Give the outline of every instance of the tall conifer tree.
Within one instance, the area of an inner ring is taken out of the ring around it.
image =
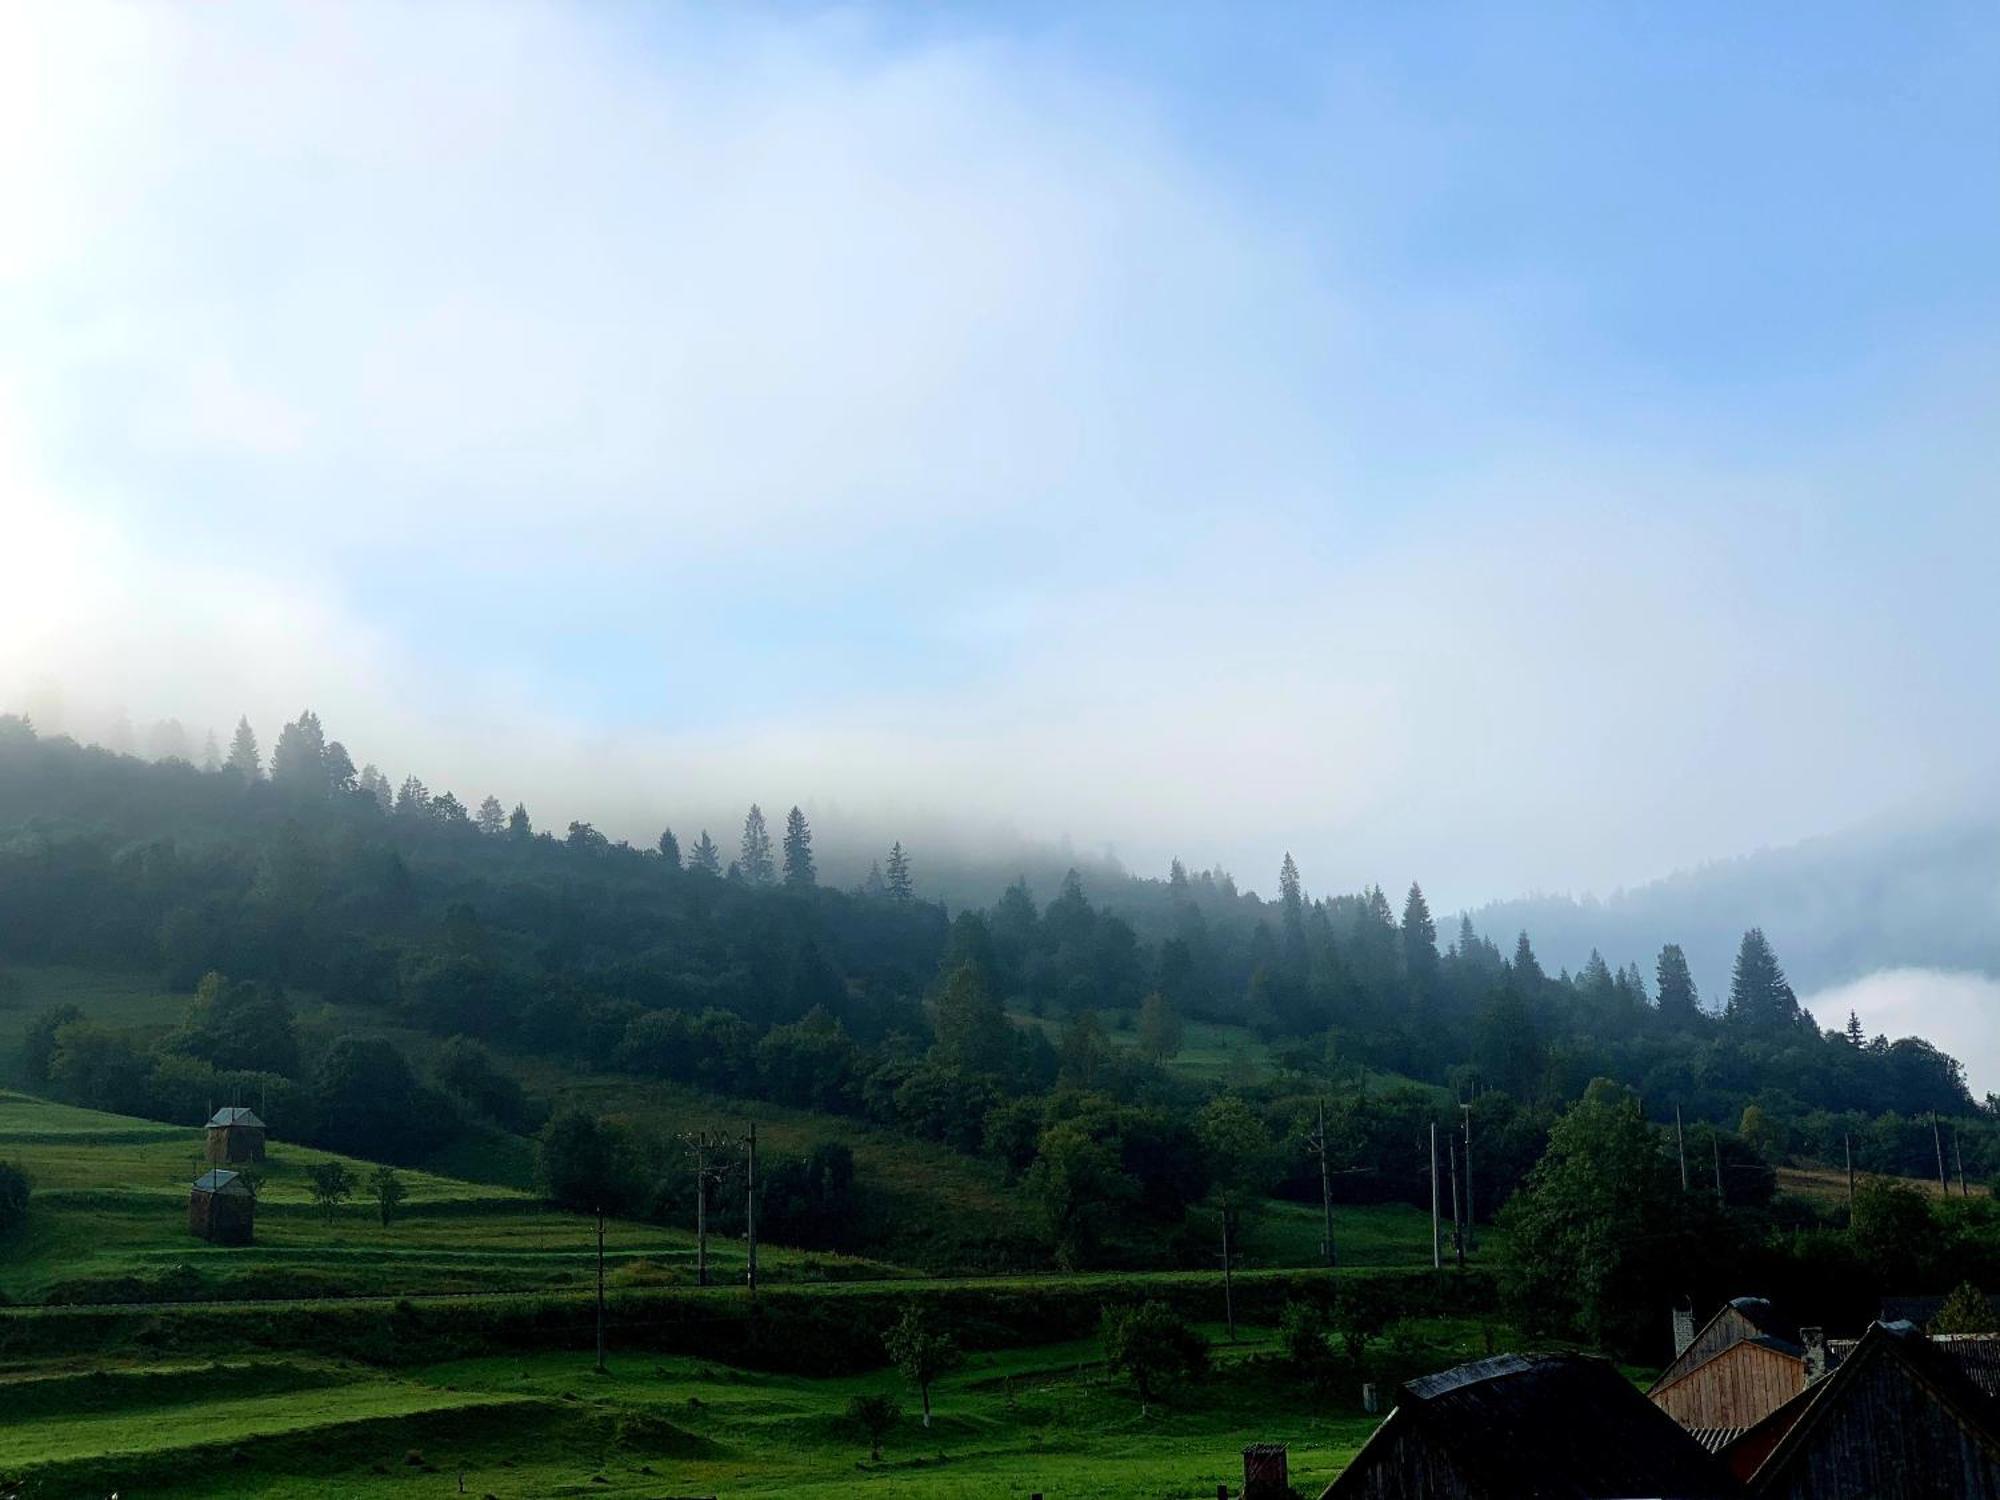
[[[775,872],[770,835],[760,807],[753,803],[746,816],[741,839],[738,866],[745,881],[756,886],[768,886],[774,882]]]
[[[247,717],[239,718],[239,723],[233,736],[226,764],[245,779],[253,781],[259,779],[262,773],[260,752],[255,735],[247,721]]]
[[[812,839],[810,828],[800,808],[794,805],[787,814],[782,850],[784,884],[795,889],[807,889],[816,885],[816,870],[811,847]]]

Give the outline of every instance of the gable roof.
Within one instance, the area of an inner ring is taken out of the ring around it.
[[[1492,1495],[1550,1500],[1601,1500],[1605,1497],[1647,1496],[1707,1500],[1735,1492],[1727,1474],[1670,1417],[1651,1404],[1604,1359],[1572,1354],[1501,1355],[1409,1382],[1399,1390],[1397,1407],[1325,1494],[1334,1498],[1359,1489],[1368,1466],[1413,1427]]]
[[[1676,1353],[1650,1389],[1660,1391],[1744,1339],[1757,1339],[1770,1349],[1802,1359],[1804,1352],[1796,1327],[1778,1316],[1768,1299],[1746,1296],[1729,1300],[1701,1327],[1687,1346]],[[1726,1339],[1724,1324],[1735,1324],[1743,1330],[1737,1339]]]
[[[246,1107],[228,1106],[217,1110],[208,1122],[210,1128],[234,1126],[249,1126],[263,1128],[264,1122],[252,1111]]]
[[[210,1169],[193,1182],[193,1191],[228,1196],[251,1196],[251,1190],[247,1181],[237,1172],[224,1169]]]
[[[1871,1365],[1885,1359],[1897,1362],[1981,1444],[2000,1459],[2000,1408],[1984,1394],[1952,1355],[1938,1349],[1912,1323],[1874,1323],[1848,1356],[1827,1376],[1752,1428],[1739,1442],[1768,1441],[1773,1430],[1783,1430],[1752,1476],[1753,1487],[1768,1487],[1810,1442],[1816,1429],[1826,1422]]]

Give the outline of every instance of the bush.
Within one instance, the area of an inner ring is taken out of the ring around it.
[[[0,1161],[0,1234],[5,1234],[17,1228],[25,1222],[31,1190],[30,1178],[18,1164]]]
[[[1208,1367],[1208,1342],[1173,1308],[1155,1300],[1131,1308],[1104,1308],[1101,1325],[1107,1371],[1128,1376],[1143,1402],[1150,1402],[1163,1389],[1179,1381],[1199,1378]]]
[[[883,1438],[901,1421],[902,1411],[900,1405],[884,1393],[855,1396],[850,1400],[845,1411],[846,1419],[869,1440],[872,1460],[881,1460]]]

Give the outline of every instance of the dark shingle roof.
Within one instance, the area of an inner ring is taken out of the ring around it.
[[[217,1110],[208,1123],[209,1127],[249,1126],[262,1128],[264,1123],[255,1113],[246,1107],[229,1106]]]
[[[1404,1426],[1413,1424],[1490,1494],[1541,1500],[1602,1500],[1606,1497],[1648,1496],[1700,1500],[1734,1494],[1734,1484],[1698,1443],[1602,1359],[1572,1354],[1501,1355],[1409,1382],[1399,1393],[1395,1415]],[[1385,1423],[1347,1470],[1358,1478],[1368,1463],[1370,1445],[1396,1440]],[[1345,1475],[1326,1492],[1331,1497],[1346,1493]]]

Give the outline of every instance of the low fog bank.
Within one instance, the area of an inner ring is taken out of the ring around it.
[[[1682,944],[1707,1005],[1719,1006],[1727,992],[1731,966],[1744,928],[1761,925],[1777,950],[1797,991],[1804,996],[1862,980],[1883,981],[1867,998],[1919,1008],[1923,1033],[1948,1036],[1950,1006],[1979,1004],[1979,994],[1956,981],[1946,991],[1909,975],[1957,975],[1976,987],[2000,973],[2000,817],[1984,806],[1950,818],[1930,813],[1900,828],[1884,823],[1703,866],[1600,900],[1540,896],[1492,903],[1471,912],[1479,929],[1499,934],[1527,928],[1546,964],[1579,967],[1595,947],[1614,965],[1635,958],[1648,970],[1663,941]],[[1916,997],[1942,996],[1936,1021]],[[1902,976],[1890,984],[1880,970]]]
[[[1870,1036],[1921,1035],[1964,1064],[1968,1084],[1976,1098],[2000,1090],[2000,980],[1987,974],[1907,967],[1879,971],[1807,996],[1803,1002],[1822,1028],[1839,1028],[1852,1011]]]

